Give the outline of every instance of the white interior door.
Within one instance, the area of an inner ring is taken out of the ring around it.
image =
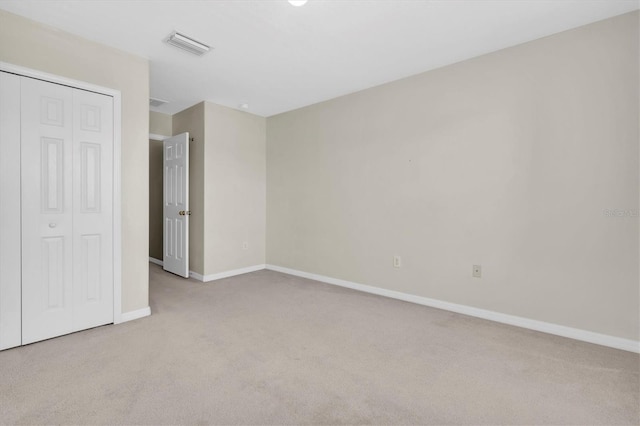
[[[111,97],[29,78],[21,77],[21,132],[22,224],[22,343],[26,344],[83,329],[113,322],[113,239],[112,230],[113,216],[112,159],[113,137],[113,106]]]
[[[189,274],[189,185],[189,133],[181,134],[164,140],[163,169],[163,217],[164,221],[163,240],[163,269],[186,278]]]
[[[72,155],[73,141],[72,110],[73,88],[27,78],[21,78],[22,101],[21,108],[22,154],[21,159],[22,194],[22,339],[25,344],[68,333],[73,330],[72,291],[73,252],[72,189]]]
[[[113,207],[112,203],[113,191],[113,97],[75,89],[73,93],[73,269],[73,332],[113,322]]]

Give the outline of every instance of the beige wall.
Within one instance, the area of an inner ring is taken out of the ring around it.
[[[204,201],[205,162],[204,139],[204,113],[205,107],[203,102],[172,116],[172,130],[175,135],[188,131],[192,140],[189,144],[189,207],[192,213],[189,224],[189,270],[204,275],[204,260],[205,256],[204,243],[205,228]]]
[[[148,61],[143,59],[0,10],[0,61],[6,62],[114,89],[120,90],[122,95],[122,256],[122,310],[126,312],[142,309],[148,306],[148,138],[148,114],[149,80]]]
[[[639,340],[638,206],[639,200],[638,13],[631,13],[319,104],[267,119],[267,263],[384,288],[621,337]],[[633,210],[634,217],[606,217],[605,209]],[[483,278],[471,278],[472,264],[482,264]],[[391,265],[393,255],[402,255],[404,266],[398,270]]]
[[[205,274],[213,274],[258,265],[265,264],[266,190],[266,120],[252,114],[205,102],[205,247]],[[243,248],[243,243],[247,243],[247,249]]]
[[[149,256],[156,259],[163,260],[163,255],[162,249],[163,245],[163,142],[156,140],[149,140]],[[150,111],[149,133],[162,136],[172,136],[172,116],[166,114]]]
[[[266,122],[264,118],[206,102],[202,102],[173,116],[173,133],[178,134],[187,131],[196,139],[190,143],[190,208],[192,212],[190,226],[190,270],[205,276],[265,263],[266,155],[265,151],[266,135]]]
[[[171,115],[166,114],[153,111],[149,111],[149,133],[152,134],[164,136],[172,136],[172,123],[173,119]]]

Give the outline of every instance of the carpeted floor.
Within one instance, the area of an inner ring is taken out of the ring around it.
[[[270,271],[262,271],[208,283],[179,279],[151,264],[151,317],[119,325],[102,327],[6,351],[0,352],[0,424],[609,424],[640,424],[640,359],[638,355],[327,285]]]

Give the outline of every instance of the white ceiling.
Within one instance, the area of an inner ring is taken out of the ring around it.
[[[248,112],[264,116],[269,116],[367,88],[637,9],[639,0],[309,0],[304,7],[293,7],[285,0],[189,1],[68,1],[0,0],[0,8],[150,59],[150,96],[171,102],[153,110],[173,114],[203,100],[235,108],[244,103],[249,104]],[[214,47],[213,51],[201,57],[191,55],[162,42],[175,29]]]

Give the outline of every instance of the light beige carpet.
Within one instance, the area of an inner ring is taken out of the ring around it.
[[[521,329],[345,289],[265,270],[209,283],[179,279],[151,265],[151,317],[116,326],[106,326],[0,353],[0,424],[458,424],[640,424],[639,355]]]

